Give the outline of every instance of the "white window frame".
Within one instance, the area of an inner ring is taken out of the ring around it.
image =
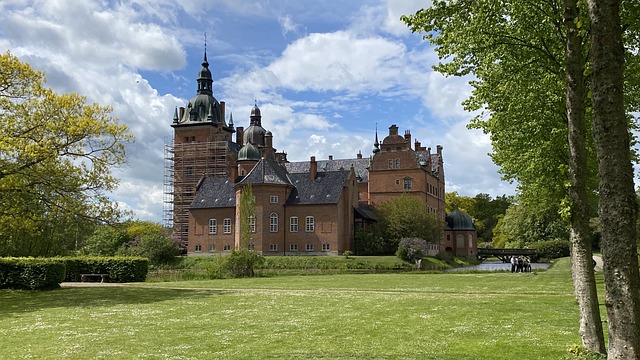
[[[294,216],[290,217],[290,232],[298,232],[298,218],[297,216]]]
[[[231,244],[228,243],[224,245],[223,250],[224,251],[230,251],[231,249]]]
[[[278,214],[276,213],[271,213],[270,216],[270,232],[275,233],[279,232],[278,231]]]
[[[271,195],[270,198],[270,203],[275,204],[279,203],[278,202],[278,196],[276,195]]]
[[[196,244],[198,245],[195,245],[194,250],[196,252],[201,252],[202,248],[200,244]]]
[[[210,219],[209,220],[209,234],[216,234],[217,232],[217,219],[213,218],[212,218]]]
[[[232,233],[231,232],[231,218],[225,218],[223,221],[223,233],[228,234]]]
[[[294,251],[297,252],[298,250],[298,244],[292,243],[290,245],[290,251]]]
[[[305,219],[305,232],[314,232],[315,228],[314,216],[307,216]]]
[[[305,251],[314,251],[314,245],[311,243],[307,243],[305,246]]]
[[[322,246],[322,251],[330,251],[330,244],[328,243],[323,243]]]
[[[209,247],[208,251],[211,253],[215,252],[215,244],[210,244]]]
[[[411,190],[412,188],[412,179],[408,177],[407,177],[403,179],[403,189],[406,190]]]
[[[278,251],[278,247],[277,245],[279,244],[269,244],[269,251],[276,252],[274,251]]]
[[[249,216],[249,226],[251,234],[256,232],[256,219],[254,215],[250,215],[252,216]]]

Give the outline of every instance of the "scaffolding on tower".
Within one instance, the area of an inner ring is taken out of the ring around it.
[[[165,141],[164,150],[165,161],[164,178],[163,213],[163,226],[173,229],[173,237],[186,245],[188,244],[189,207],[194,199],[198,182],[205,176],[228,176],[229,154],[227,141],[194,142],[176,143],[173,139],[170,144]]]

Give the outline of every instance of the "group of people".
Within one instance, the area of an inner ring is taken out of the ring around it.
[[[511,267],[511,273],[527,272],[531,272],[532,269],[530,260],[528,257],[524,256],[520,256],[516,257],[515,255],[510,258]]]

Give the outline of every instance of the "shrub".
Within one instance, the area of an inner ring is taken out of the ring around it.
[[[414,262],[419,259],[427,255],[428,245],[426,241],[422,239],[416,238],[404,238],[400,240],[396,254],[400,258],[407,261]]]
[[[233,250],[230,255],[226,256],[223,263],[223,269],[230,273],[232,277],[250,277],[254,276],[254,269],[263,264],[265,260],[263,256],[247,249],[240,249],[238,250]]]
[[[50,259],[34,258],[2,258],[0,261],[0,289],[19,289],[36,290],[57,288],[65,277],[65,265],[61,262]]]
[[[131,255],[139,256],[148,258],[153,265],[168,264],[174,261],[175,257],[180,255],[181,249],[178,242],[160,233],[148,233],[138,237],[130,244],[125,253]]]
[[[553,259],[557,258],[566,257],[570,255],[570,242],[567,240],[557,239],[552,240],[540,241],[530,244],[530,247],[536,250],[538,258],[545,259]]]
[[[64,263],[67,270],[66,273],[65,281],[70,281],[77,282],[81,280],[81,274],[109,274],[108,282],[141,282],[145,281],[147,275],[149,264],[149,259],[138,257],[86,257],[68,257],[54,258],[58,261]]]

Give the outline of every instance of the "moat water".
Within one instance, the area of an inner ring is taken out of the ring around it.
[[[485,261],[479,265],[463,267],[449,269],[445,270],[446,272],[463,271],[471,271],[475,270],[480,271],[511,271],[511,263],[504,263],[500,261],[491,261]],[[531,263],[532,270],[538,270],[542,269],[545,270],[549,268],[550,264],[546,263]]]

